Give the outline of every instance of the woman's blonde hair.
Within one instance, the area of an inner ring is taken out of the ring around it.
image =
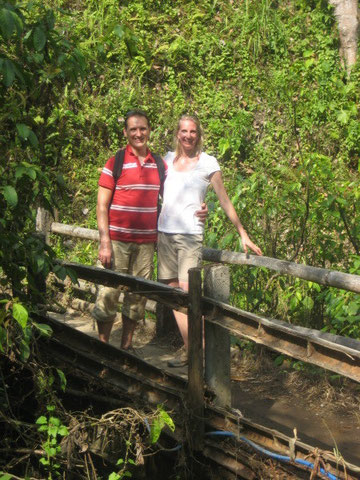
[[[182,152],[182,148],[177,136],[180,129],[180,122],[188,120],[194,122],[196,126],[197,133],[196,154],[200,154],[202,149],[203,143],[203,133],[201,125],[199,120],[196,116],[184,114],[180,118],[176,127],[174,135],[175,147],[175,157],[181,156]]]

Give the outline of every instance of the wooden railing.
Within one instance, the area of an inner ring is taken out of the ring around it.
[[[230,405],[230,348],[229,333],[238,337],[245,338],[278,352],[314,365],[319,366],[360,382],[360,341],[290,324],[279,320],[266,318],[235,308],[228,304],[229,294],[229,270],[225,263],[261,267],[321,284],[360,293],[360,276],[320,268],[316,268],[271,258],[203,248],[203,260],[220,263],[205,265],[204,286],[204,296],[202,292],[200,269],[193,269],[190,273],[190,294],[162,284],[114,272],[110,270],[71,263],[63,263],[74,270],[79,278],[92,282],[112,286],[122,285],[151,299],[169,306],[177,310],[187,311],[190,319],[189,326],[189,389],[193,383],[195,398],[202,389],[202,342],[198,339],[202,336],[201,318],[204,314],[206,323],[205,380],[215,393],[219,405]],[[98,241],[98,231],[49,221],[38,220],[37,225],[46,237],[51,233]]]
[[[257,267],[262,267],[281,273],[279,274],[288,275],[317,283],[323,285],[360,293],[360,276],[317,267],[313,267],[283,260],[262,256],[262,257],[235,252],[203,248],[203,259],[206,261],[215,262],[224,264],[245,265]],[[98,241],[99,235],[97,230],[89,229],[72,225],[68,225],[56,222],[50,223],[48,232],[89,240]]]

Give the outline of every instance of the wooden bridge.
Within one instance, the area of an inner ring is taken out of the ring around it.
[[[204,248],[202,257],[210,264],[189,271],[189,294],[165,285],[100,268],[65,262],[65,266],[73,269],[79,278],[90,282],[129,289],[173,309],[187,312],[189,317],[189,356],[188,379],[158,368],[131,354],[100,342],[76,331],[60,322],[49,312],[47,319],[55,334],[44,346],[52,355],[96,377],[100,375],[121,393],[133,397],[145,398],[148,403],[154,405],[165,401],[170,408],[181,411],[185,404],[190,416],[185,431],[180,424],[174,441],[181,443],[187,438],[192,449],[203,454],[240,478],[251,479],[255,478],[243,449],[245,443],[261,455],[273,453],[275,459],[286,457],[286,468],[300,478],[309,478],[309,469],[315,466],[309,461],[318,445],[310,445],[276,430],[267,428],[244,417],[231,405],[230,350],[230,335],[247,339],[293,358],[315,365],[360,382],[360,341],[297,326],[278,320],[266,318],[233,307],[227,303],[230,295],[230,275],[226,263],[261,267],[324,285],[360,293],[360,276],[273,259]],[[360,478],[360,450],[354,457],[356,464],[345,459],[341,462],[331,453],[322,452],[321,456],[326,465],[326,471],[313,472],[312,478],[352,479]],[[47,239],[51,233],[98,241],[97,231],[50,221],[43,213],[39,211],[37,228]],[[219,446],[208,433],[224,431],[237,442],[238,450],[236,455]],[[205,317],[205,353],[203,349],[202,317]]]

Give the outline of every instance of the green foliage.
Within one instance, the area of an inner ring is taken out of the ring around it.
[[[39,366],[36,376],[35,383],[37,394],[42,399],[44,403],[48,404],[57,403],[56,390],[61,390],[65,392],[67,384],[67,380],[65,374],[61,369],[43,366]]]
[[[197,113],[205,130],[205,149],[219,158],[230,197],[250,235],[268,256],[347,271],[351,268],[350,255],[360,255],[359,186],[359,64],[348,77],[341,65],[338,50],[338,34],[332,7],[326,2],[306,2],[302,0],[284,3],[267,0],[226,3],[207,0],[196,2],[137,0],[123,4],[110,0],[72,4],[61,1],[0,3],[0,94],[2,99],[0,145],[2,156],[8,162],[0,167],[0,209],[6,212],[0,223],[0,247],[2,268],[19,298],[28,280],[28,256],[37,257],[30,265],[45,275],[53,268],[49,250],[43,253],[30,232],[34,225],[35,206],[58,207],[64,222],[96,228],[96,195],[99,172],[106,160],[125,140],[122,134],[122,119],[128,108],[141,107],[148,112],[153,125],[151,141],[153,149],[162,153],[171,148],[174,124],[181,113],[188,111]],[[305,282],[288,280],[257,269],[233,269],[233,301],[242,307],[308,325],[335,329],[335,309],[334,291],[328,295]],[[237,236],[218,204],[214,191],[207,198],[210,211],[204,242],[213,247],[241,251]],[[81,243],[70,250],[58,239],[56,247],[56,256],[93,264],[96,250]],[[348,324],[349,315],[338,306],[336,330],[358,335],[355,328]]]
[[[150,442],[152,445],[156,444],[164,427],[166,426],[172,430],[170,431],[175,431],[175,426],[173,421],[162,405],[157,405],[157,409],[151,416],[152,419],[150,427],[148,424],[148,426],[150,437]],[[128,465],[136,465],[135,461],[130,458],[131,446],[131,441],[127,439],[126,444],[126,452],[124,458],[120,458],[117,462],[117,464],[120,468],[117,472],[113,472],[109,475],[108,480],[118,480],[129,477],[132,477],[132,473],[128,469]]]
[[[42,335],[48,336],[52,334],[51,328],[47,325],[34,322],[30,322],[29,313],[28,309],[15,298],[11,300],[4,299],[0,300],[0,352],[9,356],[11,355],[23,362],[27,361],[30,355],[31,341],[34,331],[38,332]]]
[[[3,160],[0,164],[0,209],[2,213],[0,221],[0,278],[3,294],[7,299],[11,291],[14,299],[12,312],[2,303],[0,314],[2,319],[0,327],[2,349],[6,338],[7,348],[19,343],[19,329],[23,336],[20,345],[20,356],[25,361],[29,355],[29,343],[31,339],[31,315],[36,303],[41,300],[41,285],[51,270],[63,278],[68,274],[75,278],[72,273],[55,264],[55,254],[34,232],[37,206],[42,206],[52,212],[59,199],[66,202],[65,182],[58,168],[63,140],[58,141],[61,128],[52,120],[52,112],[61,98],[64,88],[73,84],[84,71],[85,64],[83,56],[62,26],[60,30],[55,27],[57,12],[41,2],[9,3],[0,1],[0,96],[1,100],[0,121],[2,126],[0,137],[0,153]],[[34,327],[41,333],[49,334],[48,327],[34,323]],[[17,322],[18,326],[11,327],[11,318]],[[15,335],[12,339],[9,332]]]
[[[57,460],[57,456],[61,453],[61,448],[60,443],[61,439],[69,434],[67,427],[62,424],[61,420],[53,415],[55,407],[51,405],[47,405],[48,416],[41,416],[36,420],[36,424],[39,425],[38,430],[40,432],[44,432],[46,437],[44,441],[41,445],[44,451],[44,455],[40,459],[40,463],[48,474],[48,480],[60,477],[60,464]]]
[[[268,256],[347,271],[350,267],[350,254],[360,255],[359,204],[359,67],[355,66],[349,78],[342,68],[338,53],[338,34],[332,8],[325,2],[306,2],[299,0],[284,5],[270,0],[235,2],[188,1],[185,8],[182,2],[135,1],[121,6],[113,0],[107,0],[96,5],[92,2],[72,9],[72,15],[57,17],[65,29],[69,28],[91,67],[80,87],[64,89],[61,100],[49,115],[61,134],[54,137],[61,144],[62,170],[71,187],[72,210],[62,206],[63,221],[96,228],[95,206],[98,174],[107,158],[125,141],[122,135],[122,118],[129,108],[140,106],[148,112],[153,124],[151,141],[154,149],[162,153],[171,148],[173,128],[179,115],[187,110],[198,114],[205,130],[205,149],[219,158],[230,197],[250,235]],[[233,269],[233,301],[240,307],[321,328],[328,322],[327,297],[305,282],[287,280],[258,269]],[[205,235],[205,243],[213,247],[240,251],[241,247],[232,227],[219,206],[213,191],[207,197],[210,213]],[[87,252],[82,242],[71,251],[74,259],[91,263],[96,257],[95,251]],[[56,254],[67,257],[69,253],[59,240]],[[84,206],[90,210],[86,218],[82,213]],[[32,128],[30,123],[17,121]]]
[[[12,480],[13,476],[9,474],[5,473],[1,471],[0,472],[0,476],[1,474],[0,480]]]
[[[150,427],[147,423],[150,435],[150,441],[151,445],[156,444],[164,427],[167,426],[173,431],[175,430],[175,425],[172,419],[169,415],[164,409],[163,405],[157,405],[157,409],[151,416],[152,419]],[[135,461],[130,458],[132,443],[130,438],[125,441],[126,446],[126,450],[124,458],[120,458],[117,462],[117,464],[120,468],[117,472],[113,472],[109,475],[108,480],[119,480],[125,478],[132,477],[132,473],[128,469],[128,465],[136,465]],[[147,418],[146,422],[148,422]]]
[[[325,306],[325,323],[323,330],[331,333],[360,339],[360,295],[350,292],[345,293],[335,289],[330,289],[327,291],[323,292],[322,296]],[[352,256],[353,263],[349,271],[349,273],[360,275],[360,256]]]
[[[164,409],[162,405],[157,405],[157,411],[154,418],[153,422],[150,428],[150,442],[153,444],[157,442],[160,436],[162,430],[165,426],[169,427],[171,431],[175,431],[175,426],[173,420],[169,415]]]
[[[360,270],[360,176],[359,61],[348,77],[338,56],[338,34],[332,7],[326,2],[301,0],[278,2],[271,0],[246,0],[242,2],[157,0],[67,2],[62,0],[0,2],[0,349],[2,354],[25,361],[31,356],[31,339],[34,334],[51,335],[50,327],[33,322],[33,313],[41,299],[41,284],[51,271],[61,278],[74,275],[55,262],[56,257],[95,264],[96,246],[83,242],[70,245],[58,237],[53,251],[34,233],[37,207],[60,211],[60,221],[96,229],[96,202],[98,174],[108,157],[126,142],[122,132],[124,112],[138,106],[148,111],[152,124],[151,147],[162,154],[172,147],[173,130],[180,113],[197,113],[205,131],[204,149],[219,159],[229,195],[249,234],[267,256],[359,274]],[[240,308],[329,332],[360,338],[360,299],[358,295],[244,266],[232,269],[232,302]],[[60,473],[58,459],[61,440],[68,432],[51,408],[38,422],[45,453],[40,463],[51,479]],[[240,241],[219,205],[214,191],[207,196],[210,213],[205,233],[205,243],[211,247],[241,251]],[[53,405],[53,384],[66,388],[66,379],[62,371],[50,369],[37,374],[37,392]],[[171,419],[161,406],[151,426],[150,441],[156,443],[163,427],[175,428]],[[127,440],[125,457],[118,461],[119,469],[108,477],[112,480],[131,476],[130,439]],[[283,356],[276,356],[274,364],[281,365]],[[293,362],[293,368],[304,368],[302,362]],[[252,343],[240,343],[242,348],[253,348]]]
[[[117,472],[113,472],[108,476],[108,480],[120,480],[126,478],[130,478],[132,477],[132,473],[130,471],[126,470],[126,462],[127,463],[131,465],[135,465],[135,463],[132,459],[128,458],[127,462],[123,459],[118,459],[117,464],[120,468],[121,469]]]

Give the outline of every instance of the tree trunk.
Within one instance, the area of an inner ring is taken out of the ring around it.
[[[335,16],[338,23],[340,42],[340,55],[343,63],[348,73],[350,72],[351,68],[356,63],[357,46],[359,31],[359,15],[358,0],[329,0],[329,3],[335,7]]]

